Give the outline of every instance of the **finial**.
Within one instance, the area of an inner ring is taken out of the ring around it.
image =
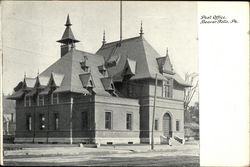
[[[67,27],[72,25],[70,21],[69,15],[68,13],[66,22],[65,26],[67,26]]]
[[[26,78],[26,72],[24,72],[24,78]]]
[[[166,52],[166,56],[168,56],[168,48],[167,46]]]
[[[39,67],[38,70],[37,75],[39,75]]]
[[[139,33],[141,37],[144,33],[143,32],[142,22],[141,20],[141,24],[140,33]]]
[[[102,43],[103,45],[106,44],[105,35],[105,31],[104,29],[103,35],[103,39]]]

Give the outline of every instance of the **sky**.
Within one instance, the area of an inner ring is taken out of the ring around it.
[[[76,44],[77,49],[86,51],[94,54],[101,46],[103,32],[105,29],[107,42],[117,41],[120,37],[120,29],[119,12],[120,2],[112,1],[95,1],[91,2],[85,1],[75,1],[71,2],[59,1],[30,1],[19,2],[15,1],[2,1],[2,30],[3,52],[3,92],[7,94],[11,93],[20,80],[22,82],[25,72],[27,77],[36,77],[38,72],[41,72],[60,58],[60,44],[55,42],[61,38],[64,31],[67,14],[69,14],[72,25],[72,30],[76,39],[82,41]],[[153,1],[141,2],[123,1],[123,33],[123,39],[134,37],[139,35],[141,20],[143,23],[143,29],[145,38],[161,56],[165,56],[167,47],[174,70],[184,78],[186,72],[198,72],[198,40],[197,17],[197,4],[194,2],[155,2]],[[198,99],[196,94],[195,100]]]

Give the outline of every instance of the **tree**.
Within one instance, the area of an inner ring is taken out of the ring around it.
[[[185,82],[193,86],[186,88],[185,87],[184,94],[184,111],[187,112],[188,110],[189,105],[194,95],[198,90],[198,83],[199,85],[198,74],[196,73],[186,73],[185,76]]]
[[[195,102],[195,104],[194,105],[189,107],[189,109],[188,109],[192,119],[192,122],[198,123],[199,125],[199,102]]]

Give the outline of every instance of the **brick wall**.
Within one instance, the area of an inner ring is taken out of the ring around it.
[[[113,137],[118,138],[135,138],[139,139],[139,107],[138,100],[129,99],[125,98],[107,97],[96,96],[95,99],[95,109],[96,137],[109,138]],[[111,112],[111,118],[112,122],[111,129],[109,130],[105,129],[105,112]],[[126,115],[127,113],[132,114],[132,129],[130,130],[126,129]]]

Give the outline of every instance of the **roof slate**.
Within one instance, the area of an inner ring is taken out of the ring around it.
[[[95,83],[95,87],[93,90],[96,94],[101,95],[105,95],[110,96],[110,94],[104,90],[103,86],[100,79],[104,76],[99,72],[98,67],[99,66],[103,64],[104,64],[104,60],[102,56],[97,55],[81,51],[75,49],[71,49],[69,52],[53,64],[40,74],[40,75],[48,77],[50,76],[52,72],[55,74],[62,76],[63,75],[64,77],[62,81],[60,86],[54,91],[57,92],[68,92],[83,93],[87,94],[89,93],[87,89],[83,88],[83,86],[79,77],[79,74],[81,74],[85,73],[83,69],[81,67],[80,62],[81,62],[86,59],[86,56],[88,58],[88,62],[90,66],[91,76],[92,74],[94,85]]]
[[[107,69],[109,74],[112,76],[116,76],[116,78],[120,78],[116,75],[122,74],[121,70],[123,70],[126,63],[126,59],[128,58],[130,60],[137,62],[136,69],[135,73],[137,74],[130,79],[132,80],[137,79],[154,78],[155,74],[158,73],[158,76],[161,76],[158,69],[158,65],[156,61],[156,58],[161,56],[147,43],[147,41],[143,38],[145,37],[138,36],[140,37],[129,38],[131,39],[126,39],[122,41],[121,46],[117,45],[120,41],[109,43],[106,44],[99,49],[96,53],[97,54],[104,56],[105,60],[108,60],[114,49],[115,46],[116,48],[116,54],[118,55],[111,55],[114,56],[120,55],[120,59],[117,65],[113,67]],[[165,78],[160,77],[163,79]]]
[[[112,76],[114,81],[122,81],[123,71],[126,65],[128,58],[130,67],[135,68],[135,75],[131,77],[131,80],[150,78],[154,78],[157,73],[158,79],[162,80],[166,79],[164,75],[160,73],[158,63],[164,63],[164,69],[171,69],[171,67],[165,67],[171,65],[170,60],[166,58],[160,56],[157,52],[146,40],[143,36],[136,37],[122,40],[119,46],[120,41],[104,44],[95,54],[102,55],[106,61],[116,60],[118,56],[120,60],[115,62],[117,62],[116,66],[108,67],[107,70],[110,76]],[[179,76],[171,75],[172,78],[176,78],[177,82],[184,86],[189,85],[177,74]],[[136,62],[136,67],[132,62]],[[156,61],[160,58],[160,62]]]

